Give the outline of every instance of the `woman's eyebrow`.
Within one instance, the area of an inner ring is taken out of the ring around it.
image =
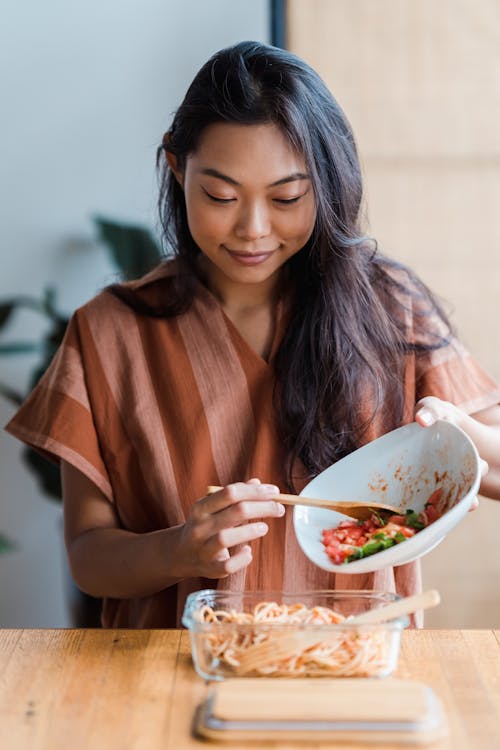
[[[310,176],[306,173],[299,172],[295,172],[288,176],[280,179],[270,184],[269,187],[273,187],[295,181],[302,180],[309,180]]]
[[[206,168],[199,171],[201,174],[217,178],[235,186],[242,186],[239,182],[229,176],[224,174],[213,168]],[[295,181],[309,179],[311,179],[307,173],[299,172],[295,172],[272,183],[267,187],[273,187]]]
[[[207,168],[200,170],[201,174],[214,177],[229,183],[230,185],[240,186],[240,183],[228,176],[222,173],[215,169],[211,168]]]

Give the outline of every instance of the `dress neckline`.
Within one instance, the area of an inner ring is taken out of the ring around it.
[[[269,355],[267,358],[258,353],[241,333],[238,328],[227,314],[218,298],[214,294],[202,281],[198,279],[198,287],[204,296],[209,300],[211,305],[217,308],[222,316],[228,329],[233,337],[237,340],[242,348],[256,361],[262,366],[267,368],[272,365],[274,359],[284,334],[289,316],[289,301],[287,296],[280,294],[275,307],[275,315],[274,328]]]

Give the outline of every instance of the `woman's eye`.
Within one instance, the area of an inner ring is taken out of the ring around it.
[[[203,190],[203,191],[208,198],[213,201],[219,203],[228,203],[232,202],[237,199],[233,198],[221,198],[213,195],[204,189]]]
[[[304,194],[291,198],[283,199],[285,198],[275,198],[274,201],[282,205],[290,205],[296,203],[299,199],[303,197]]]

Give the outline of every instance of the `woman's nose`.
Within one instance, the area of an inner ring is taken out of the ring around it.
[[[254,203],[246,206],[243,206],[237,220],[235,231],[236,236],[242,239],[251,240],[255,240],[269,235],[271,230],[270,221],[267,208],[257,203]]]

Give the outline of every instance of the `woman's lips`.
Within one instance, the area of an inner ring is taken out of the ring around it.
[[[264,262],[272,255],[274,251],[270,251],[261,253],[250,253],[242,251],[237,251],[231,250],[224,246],[224,248],[233,259],[243,265],[251,266],[253,265],[257,265]]]

